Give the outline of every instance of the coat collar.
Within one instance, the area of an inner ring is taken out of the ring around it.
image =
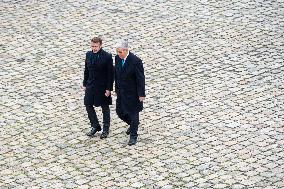
[[[102,47],[97,53],[95,53],[92,51],[91,51],[94,55],[98,55],[102,53],[103,51]]]
[[[124,59],[126,63],[126,61],[130,53],[130,51],[128,51],[128,53]]]

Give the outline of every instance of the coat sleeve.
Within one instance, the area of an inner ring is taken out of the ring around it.
[[[89,76],[89,71],[87,65],[87,55],[86,53],[85,64],[84,73],[83,86],[86,87],[88,78]]]
[[[139,59],[138,58],[137,63],[135,68],[135,72],[137,84],[137,92],[139,97],[143,97],[147,96],[145,94],[145,80],[143,64],[141,60]]]
[[[111,91],[113,90],[114,76],[114,69],[112,56],[111,53],[108,57],[107,64],[107,90]]]

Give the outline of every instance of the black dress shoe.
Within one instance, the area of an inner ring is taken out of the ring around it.
[[[101,136],[99,137],[102,139],[107,138],[107,137],[109,133],[107,132],[102,132]]]
[[[87,133],[87,136],[92,137],[90,136],[94,136],[96,132],[101,131],[101,127],[92,127],[91,131]]]
[[[137,141],[138,140],[134,138],[130,138],[129,142],[128,143],[129,146],[135,145]]]
[[[129,127],[126,132],[127,135],[130,135],[130,127]]]

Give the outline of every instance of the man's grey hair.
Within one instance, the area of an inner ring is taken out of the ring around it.
[[[118,43],[117,42],[115,47],[118,48],[128,49],[129,48],[128,44],[128,40],[120,40]]]

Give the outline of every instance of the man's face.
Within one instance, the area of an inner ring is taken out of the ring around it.
[[[93,52],[96,53],[101,49],[101,45],[102,44],[98,43],[91,42],[91,47]]]
[[[122,59],[123,59],[127,56],[128,50],[129,49],[117,48],[116,49],[117,55]]]

